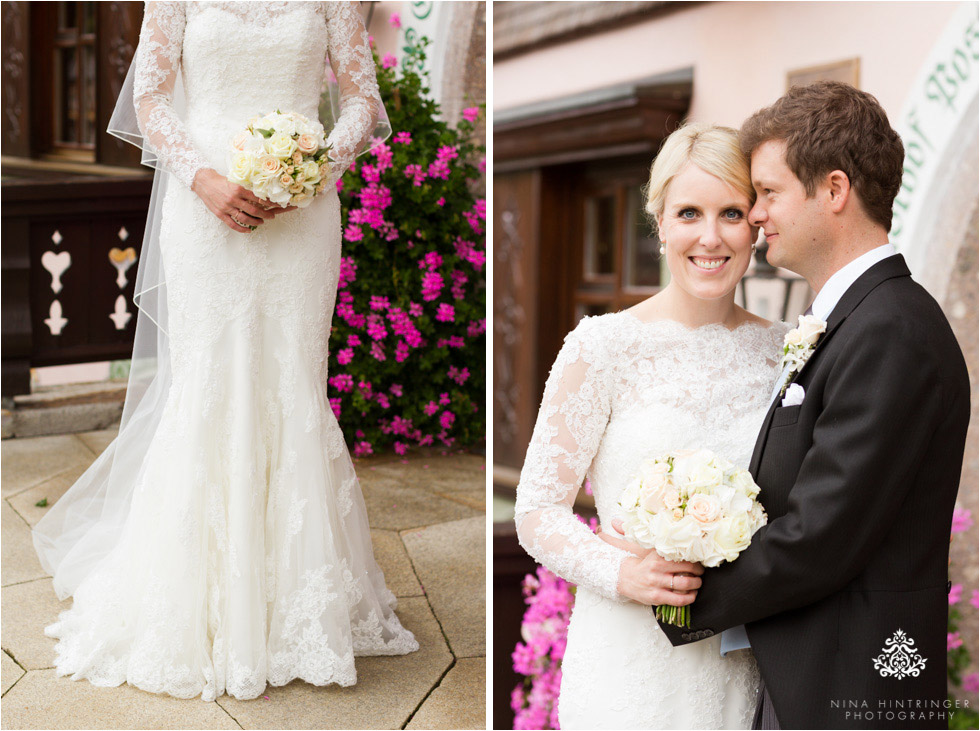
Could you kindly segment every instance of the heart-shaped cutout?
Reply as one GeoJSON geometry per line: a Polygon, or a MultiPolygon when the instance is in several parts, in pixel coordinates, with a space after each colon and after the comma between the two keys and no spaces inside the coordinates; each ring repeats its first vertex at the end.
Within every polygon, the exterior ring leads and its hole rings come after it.
{"type": "Polygon", "coordinates": [[[61,276],[71,265],[71,254],[67,251],[56,253],[52,251],[47,251],[42,255],[41,260],[42,266],[51,274],[52,278],[51,288],[56,295],[62,290],[61,276]]]}
{"type": "Polygon", "coordinates": [[[136,257],[135,249],[133,247],[129,247],[124,250],[122,250],[114,246],[109,252],[109,257],[112,262],[120,264],[135,261],[136,257]]]}

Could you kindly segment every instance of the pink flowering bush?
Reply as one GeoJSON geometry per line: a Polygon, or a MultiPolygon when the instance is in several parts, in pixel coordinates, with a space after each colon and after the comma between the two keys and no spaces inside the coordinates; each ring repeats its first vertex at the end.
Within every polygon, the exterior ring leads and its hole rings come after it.
{"type": "Polygon", "coordinates": [[[388,447],[403,455],[411,447],[433,445],[471,445],[485,438],[485,274],[485,200],[471,193],[481,174],[483,148],[470,141],[480,109],[470,110],[455,128],[437,119],[438,105],[428,98],[427,75],[421,70],[427,38],[408,48],[399,71],[393,57],[375,58],[378,82],[394,134],[355,162],[337,185],[343,212],[343,248],[337,301],[330,344],[329,400],[357,457],[388,447]]]}
{"type": "MultiPolygon", "coordinates": [[[[963,674],[970,664],[970,651],[964,644],[959,628],[962,617],[957,605],[963,600],[963,585],[953,583],[948,594],[949,607],[947,635],[947,671],[949,694],[949,701],[954,702],[953,690],[959,688],[969,693],[977,693],[977,674],[963,674]]],[[[968,708],[957,708],[954,703],[952,714],[949,720],[949,728],[978,728],[978,714],[976,709],[968,708]]],[[[951,530],[951,537],[954,541],[956,535],[967,530],[973,523],[970,510],[955,508],[951,530]]],[[[977,589],[972,591],[971,604],[977,608],[977,589]]]]}
{"type": "MultiPolygon", "coordinates": [[[[511,707],[515,715],[513,729],[559,729],[558,714],[558,696],[562,677],[561,666],[565,651],[568,625],[574,600],[574,587],[545,568],[540,566],[534,574],[527,575],[522,584],[528,607],[523,618],[521,630],[523,641],[517,644],[512,654],[513,667],[516,673],[526,676],[524,681],[513,689],[511,696],[511,707]]],[[[593,517],[588,524],[594,532],[599,525],[593,517]]]]}

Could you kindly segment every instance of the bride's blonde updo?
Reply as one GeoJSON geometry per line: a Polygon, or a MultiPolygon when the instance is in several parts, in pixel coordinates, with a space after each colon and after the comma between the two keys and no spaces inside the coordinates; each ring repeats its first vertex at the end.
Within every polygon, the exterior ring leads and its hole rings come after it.
{"type": "Polygon", "coordinates": [[[667,190],[674,177],[690,162],[746,195],[752,205],[755,201],[756,195],[751,183],[749,161],[740,149],[737,130],[727,127],[708,123],[698,122],[684,125],[672,133],[664,142],[651,167],[650,177],[645,192],[647,201],[645,208],[655,227],[658,218],[663,214],[667,190]]]}

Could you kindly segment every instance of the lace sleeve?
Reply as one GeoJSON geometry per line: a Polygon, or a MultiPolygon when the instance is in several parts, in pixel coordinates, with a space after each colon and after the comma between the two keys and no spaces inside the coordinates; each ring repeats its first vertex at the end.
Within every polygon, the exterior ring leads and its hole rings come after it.
{"type": "Polygon", "coordinates": [[[181,182],[190,187],[197,172],[211,164],[194,147],[184,126],[173,107],[173,94],[180,66],[185,19],[185,4],[181,2],[146,2],[139,44],[136,53],[134,80],[134,102],[139,128],[149,146],[154,150],[163,166],[174,174],[181,182]]]}
{"type": "Polygon", "coordinates": [[[519,541],[532,557],[564,579],[599,593],[606,598],[624,600],[617,592],[620,566],[629,554],[605,543],[574,516],[572,506],[586,472],[597,451],[609,417],[609,391],[603,375],[601,346],[597,327],[586,319],[567,337],[549,376],[517,490],[516,521],[519,541]]]}
{"type": "Polygon", "coordinates": [[[346,170],[366,143],[378,120],[381,101],[375,71],[374,62],[366,31],[355,2],[327,2],[326,6],[328,25],[328,51],[331,67],[336,75],[340,93],[341,112],[327,140],[330,149],[329,156],[336,164],[340,172],[346,170]]]}

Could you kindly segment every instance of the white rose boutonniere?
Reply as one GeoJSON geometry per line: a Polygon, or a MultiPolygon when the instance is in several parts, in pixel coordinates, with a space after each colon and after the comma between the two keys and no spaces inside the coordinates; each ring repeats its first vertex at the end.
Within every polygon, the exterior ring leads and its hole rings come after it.
{"type": "Polygon", "coordinates": [[[784,336],[783,357],[781,363],[783,367],[789,366],[789,370],[780,392],[781,396],[784,392],[795,374],[800,371],[811,355],[821,335],[826,332],[827,323],[819,318],[811,315],[800,315],[798,327],[791,330],[784,336]]]}

